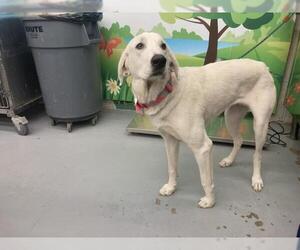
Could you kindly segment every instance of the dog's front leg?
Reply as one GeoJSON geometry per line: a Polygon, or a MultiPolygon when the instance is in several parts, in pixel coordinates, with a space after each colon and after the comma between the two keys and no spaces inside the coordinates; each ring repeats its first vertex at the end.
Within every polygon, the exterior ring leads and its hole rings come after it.
{"type": "Polygon", "coordinates": [[[171,195],[175,192],[176,188],[177,166],[179,147],[179,142],[177,139],[170,135],[162,132],[163,133],[161,133],[165,143],[167,157],[168,165],[168,177],[169,175],[168,183],[163,186],[160,190],[160,194],[164,196],[169,196],[171,195]]]}
{"type": "Polygon", "coordinates": [[[199,167],[200,173],[200,177],[203,188],[205,192],[205,196],[201,198],[199,204],[198,202],[199,207],[204,208],[209,208],[214,206],[215,204],[214,186],[213,177],[212,155],[211,150],[212,152],[212,141],[207,137],[209,136],[205,135],[203,141],[200,146],[194,146],[196,145],[191,146],[192,149],[199,167]]]}

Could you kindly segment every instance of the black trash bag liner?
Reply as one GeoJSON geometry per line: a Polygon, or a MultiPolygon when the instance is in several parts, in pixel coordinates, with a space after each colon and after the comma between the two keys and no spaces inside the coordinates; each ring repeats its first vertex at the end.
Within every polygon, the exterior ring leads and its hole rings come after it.
{"type": "Polygon", "coordinates": [[[41,17],[48,20],[60,21],[78,24],[82,24],[90,22],[94,22],[101,21],[103,17],[103,13],[99,12],[84,12],[80,13],[68,13],[56,15],[40,15],[40,17],[41,17]]]}

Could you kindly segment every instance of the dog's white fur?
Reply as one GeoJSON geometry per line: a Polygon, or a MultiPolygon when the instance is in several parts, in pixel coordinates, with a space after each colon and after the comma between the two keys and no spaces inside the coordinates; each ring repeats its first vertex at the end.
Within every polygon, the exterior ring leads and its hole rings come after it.
{"type": "Polygon", "coordinates": [[[177,164],[179,143],[184,142],[193,152],[199,166],[201,181],[206,195],[199,202],[199,207],[206,208],[214,206],[215,202],[212,159],[212,142],[207,135],[205,128],[208,120],[225,112],[226,124],[234,142],[234,146],[232,152],[220,162],[221,167],[228,167],[233,163],[242,144],[242,139],[238,132],[241,119],[250,111],[253,113],[256,148],[253,159],[253,167],[252,186],[255,191],[261,191],[263,187],[263,181],[261,175],[261,166],[262,150],[266,138],[269,120],[276,101],[276,92],[273,79],[265,64],[248,59],[232,60],[214,63],[201,67],[189,67],[179,68],[175,57],[168,48],[164,50],[161,46],[163,40],[160,35],[153,33],[144,33],[131,40],[121,57],[118,70],[120,79],[132,75],[132,89],[135,97],[141,103],[148,103],[156,99],[170,79],[174,87],[174,91],[160,104],[145,110],[145,114],[149,115],[153,123],[159,130],[165,142],[168,164],[169,180],[160,190],[161,195],[168,196],[174,193],[176,188],[177,164]],[[155,54],[163,54],[167,59],[167,64],[164,73],[158,76],[152,76],[151,59],[155,54]],[[135,49],[138,43],[144,43],[144,49],[135,49]]]}

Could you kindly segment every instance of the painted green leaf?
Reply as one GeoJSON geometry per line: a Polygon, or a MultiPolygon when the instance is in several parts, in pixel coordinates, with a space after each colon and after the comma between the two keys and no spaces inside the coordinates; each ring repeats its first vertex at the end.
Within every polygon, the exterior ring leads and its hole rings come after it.
{"type": "Polygon", "coordinates": [[[246,19],[254,19],[252,20],[258,19],[265,15],[265,13],[231,13],[231,16],[234,22],[240,24],[242,24],[248,20],[246,19]]]}
{"type": "Polygon", "coordinates": [[[246,21],[247,17],[245,14],[237,13],[231,13],[231,15],[233,22],[237,23],[238,24],[242,24],[246,21]]]}
{"type": "Polygon", "coordinates": [[[240,23],[236,23],[232,18],[232,14],[230,13],[198,13],[195,15],[208,19],[223,19],[223,20],[226,24],[227,25],[232,28],[236,28],[241,25],[240,23]]]}
{"type": "Polygon", "coordinates": [[[175,24],[176,22],[176,20],[175,13],[160,13],[160,18],[164,21],[171,24],[175,24]]]}
{"type": "Polygon", "coordinates": [[[256,12],[252,12],[250,13],[245,13],[244,15],[248,16],[247,17],[247,18],[252,19],[256,19],[261,17],[266,13],[256,12]]]}
{"type": "Polygon", "coordinates": [[[225,14],[227,13],[194,13],[195,16],[198,16],[209,19],[218,19],[224,15],[225,14]]]}
{"type": "Polygon", "coordinates": [[[282,6],[282,1],[268,0],[224,0],[167,0],[160,0],[160,4],[163,9],[169,12],[175,12],[177,7],[182,8],[186,7],[190,8],[192,7],[197,9],[197,6],[208,7],[217,7],[221,8],[227,12],[245,13],[254,12],[271,12],[274,8],[279,9],[278,7],[282,7],[276,2],[280,2],[282,6]]]}
{"type": "Polygon", "coordinates": [[[189,19],[195,16],[193,13],[176,13],[172,12],[174,13],[168,12],[170,13],[160,13],[160,16],[162,20],[166,22],[171,24],[175,24],[177,19],[189,19]]]}
{"type": "Polygon", "coordinates": [[[274,16],[274,14],[272,13],[265,13],[264,15],[259,18],[253,19],[248,18],[243,24],[244,27],[248,29],[253,30],[260,28],[262,25],[266,24],[272,20],[274,16]]]}
{"type": "Polygon", "coordinates": [[[239,23],[235,23],[232,18],[231,13],[222,13],[222,16],[221,17],[225,23],[227,25],[232,28],[236,28],[240,26],[240,24],[239,23]]]}

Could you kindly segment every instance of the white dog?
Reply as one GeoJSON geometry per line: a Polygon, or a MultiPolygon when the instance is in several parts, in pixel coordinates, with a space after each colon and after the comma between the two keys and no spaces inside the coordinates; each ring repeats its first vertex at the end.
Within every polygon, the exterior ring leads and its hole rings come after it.
{"type": "Polygon", "coordinates": [[[263,181],[261,177],[261,165],[262,151],[266,138],[269,120],[276,101],[276,92],[273,79],[265,64],[248,59],[232,60],[214,63],[201,67],[189,67],[179,68],[176,59],[165,43],[160,35],[153,33],[143,33],[132,40],[123,53],[119,62],[118,73],[121,80],[125,77],[132,76],[132,90],[135,97],[137,110],[148,115],[161,134],[165,142],[168,162],[169,180],[160,190],[161,195],[168,196],[174,193],[176,188],[177,164],[179,143],[184,142],[193,152],[199,166],[202,185],[206,194],[199,202],[200,208],[208,208],[214,206],[215,202],[212,159],[211,154],[212,142],[206,134],[205,126],[208,120],[225,112],[226,124],[234,142],[234,146],[231,154],[220,162],[221,167],[230,166],[234,161],[242,143],[242,139],[239,134],[239,125],[241,120],[249,111],[253,113],[256,145],[253,162],[252,188],[256,191],[261,191],[263,187],[263,181]]]}

